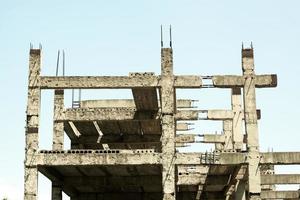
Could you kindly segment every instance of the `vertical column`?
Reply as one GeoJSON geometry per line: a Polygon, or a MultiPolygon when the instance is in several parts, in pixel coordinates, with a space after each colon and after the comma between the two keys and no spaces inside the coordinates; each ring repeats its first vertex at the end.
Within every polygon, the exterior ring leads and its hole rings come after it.
{"type": "Polygon", "coordinates": [[[232,120],[224,120],[223,123],[223,133],[225,137],[225,143],[223,147],[223,150],[233,150],[233,142],[232,125],[232,120]]]}
{"type": "Polygon", "coordinates": [[[241,101],[241,89],[239,88],[234,88],[232,89],[231,100],[232,108],[234,115],[232,122],[233,141],[234,149],[237,151],[241,151],[243,147],[243,141],[242,122],[242,117],[243,117],[241,101]]]}
{"type": "Polygon", "coordinates": [[[24,200],[36,200],[38,192],[38,175],[37,166],[30,164],[33,162],[35,154],[38,150],[38,142],[39,124],[40,102],[40,90],[39,83],[41,59],[41,49],[30,49],[29,66],[28,92],[27,112],[26,110],[27,117],[26,120],[26,132],[25,161],[25,165],[24,188],[24,200]]]}
{"type": "Polygon", "coordinates": [[[54,112],[53,137],[53,142],[52,149],[55,150],[63,150],[64,134],[64,126],[63,122],[57,122],[57,118],[62,112],[64,108],[64,90],[55,90],[54,97],[54,112]]]}
{"type": "Polygon", "coordinates": [[[259,151],[258,130],[257,119],[256,106],[255,83],[254,63],[253,56],[253,48],[248,49],[242,49],[242,65],[243,73],[245,80],[243,91],[244,107],[244,114],[245,128],[247,140],[247,147],[248,155],[247,159],[248,163],[248,180],[249,198],[250,200],[255,199],[260,199],[261,187],[260,173],[259,162],[260,158],[259,151]]]}
{"type": "Polygon", "coordinates": [[[163,200],[176,200],[175,174],[175,167],[174,163],[175,155],[175,127],[176,123],[174,118],[175,106],[175,97],[174,80],[173,71],[172,48],[162,48],[161,51],[161,102],[162,117],[161,121],[162,125],[162,134],[161,138],[162,146],[162,172],[163,200]]]}

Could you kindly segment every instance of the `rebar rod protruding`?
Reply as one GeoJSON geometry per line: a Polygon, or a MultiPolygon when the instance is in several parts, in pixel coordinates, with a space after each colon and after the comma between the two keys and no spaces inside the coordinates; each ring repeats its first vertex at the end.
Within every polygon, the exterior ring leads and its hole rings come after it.
{"type": "Polygon", "coordinates": [[[56,72],[56,76],[58,76],[59,64],[60,51],[58,49],[57,61],[56,72]]]}
{"type": "Polygon", "coordinates": [[[161,24],[161,48],[163,48],[163,29],[161,24]]]}

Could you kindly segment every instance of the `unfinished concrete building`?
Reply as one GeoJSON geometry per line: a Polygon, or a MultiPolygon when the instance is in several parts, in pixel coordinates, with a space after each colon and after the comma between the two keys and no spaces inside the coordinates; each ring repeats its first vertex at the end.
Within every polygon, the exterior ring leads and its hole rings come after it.
{"type": "Polygon", "coordinates": [[[38,200],[38,173],[40,172],[52,181],[52,200],[62,200],[62,191],[74,200],[155,200],[244,199],[299,199],[299,191],[276,191],[275,184],[300,184],[300,174],[274,174],[274,165],[285,165],[300,164],[300,152],[260,152],[257,121],[260,117],[260,111],[256,107],[256,88],[277,87],[277,75],[257,75],[254,70],[253,47],[242,49],[242,75],[214,75],[210,76],[192,75],[173,75],[173,48],[161,48],[161,76],[150,73],[131,73],[127,76],[41,76],[41,49],[30,49],[26,138],[25,179],[24,200],[38,200]],[[200,89],[219,88],[231,90],[232,110],[200,110],[193,107],[191,99],[176,99],[177,88],[196,88],[200,89]],[[88,89],[132,89],[133,99],[95,100],[82,101],[73,108],[64,108],[64,89],[88,89]],[[54,90],[54,112],[53,149],[39,150],[39,127],[41,90],[54,90]],[[188,121],[203,120],[223,120],[223,134],[212,134],[190,133],[188,121]],[[202,143],[215,143],[215,150],[211,152],[182,153],[177,149],[195,141],[200,135],[202,143]],[[64,133],[71,139],[71,147],[64,147],[64,133]],[[204,85],[204,80],[210,83],[204,85]]]}

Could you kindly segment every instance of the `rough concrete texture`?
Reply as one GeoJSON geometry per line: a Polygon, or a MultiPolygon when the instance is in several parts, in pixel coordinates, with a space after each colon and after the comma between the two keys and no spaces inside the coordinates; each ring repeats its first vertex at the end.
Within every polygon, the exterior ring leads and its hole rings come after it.
{"type": "Polygon", "coordinates": [[[274,165],[300,164],[300,152],[260,152],[257,121],[260,117],[260,111],[256,107],[256,88],[277,87],[277,75],[256,75],[254,71],[253,49],[242,49],[242,75],[216,75],[212,76],[188,75],[173,75],[173,50],[169,48],[161,48],[161,76],[151,73],[131,73],[127,76],[67,76],[57,77],[40,75],[41,49],[30,49],[26,133],[24,195],[24,200],[37,200],[38,182],[38,171],[46,176],[52,183],[52,200],[62,200],[62,190],[73,200],[189,200],[212,199],[216,200],[277,199],[299,199],[299,191],[276,191],[275,184],[300,184],[300,174],[274,174],[274,165]],[[176,99],[176,88],[228,88],[231,93],[231,110],[199,110],[193,105],[194,99],[176,99]],[[64,89],[79,89],[77,88],[112,89],[131,89],[133,99],[86,100],[81,102],[79,108],[64,108],[64,89]],[[52,150],[39,150],[39,120],[41,93],[44,89],[54,89],[53,143],[52,150]],[[221,120],[224,128],[218,134],[196,133],[192,131],[192,122],[198,120],[221,120]],[[179,152],[181,148],[197,142],[215,144],[215,149],[209,152],[179,152]],[[71,142],[70,147],[64,146],[64,132],[71,142]],[[202,85],[202,79],[211,79],[212,85],[202,85]]]}

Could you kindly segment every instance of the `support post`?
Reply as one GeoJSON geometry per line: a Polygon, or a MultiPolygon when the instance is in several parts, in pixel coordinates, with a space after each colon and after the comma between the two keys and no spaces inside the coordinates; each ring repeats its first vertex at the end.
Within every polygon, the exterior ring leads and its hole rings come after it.
{"type": "Polygon", "coordinates": [[[63,150],[64,146],[63,147],[64,137],[64,126],[63,122],[60,122],[56,121],[58,116],[63,112],[64,106],[64,90],[55,90],[54,95],[54,112],[53,137],[53,142],[52,149],[55,150],[63,150]]]}
{"type": "Polygon", "coordinates": [[[25,159],[25,163],[30,163],[25,165],[24,188],[24,200],[37,200],[38,188],[38,173],[37,166],[32,164],[35,153],[37,153],[38,149],[38,142],[39,124],[40,102],[40,90],[39,85],[40,77],[41,49],[30,49],[29,64],[28,94],[28,98],[26,116],[27,114],[26,123],[26,136],[25,159]]]}
{"type": "Polygon", "coordinates": [[[162,178],[163,196],[163,200],[176,200],[175,174],[175,162],[174,164],[175,156],[175,136],[176,124],[174,116],[175,108],[175,98],[174,80],[173,71],[172,48],[161,48],[161,79],[162,83],[161,88],[161,99],[162,121],[162,134],[161,138],[162,146],[162,178]]]}
{"type": "Polygon", "coordinates": [[[241,151],[243,147],[243,138],[242,127],[243,111],[241,103],[241,89],[239,88],[232,88],[231,99],[232,108],[234,115],[233,114],[232,127],[233,145],[235,150],[237,151],[241,151]]]}
{"type": "Polygon", "coordinates": [[[225,143],[223,147],[223,150],[233,150],[233,143],[232,124],[232,120],[224,120],[223,123],[223,133],[225,137],[225,143]]]}
{"type": "Polygon", "coordinates": [[[256,106],[255,83],[254,63],[253,56],[253,49],[252,47],[248,49],[242,49],[242,64],[243,74],[245,78],[245,81],[243,89],[244,111],[245,130],[246,132],[248,157],[247,155],[248,167],[248,177],[249,199],[252,200],[261,199],[260,195],[261,191],[260,169],[259,166],[260,158],[259,149],[258,130],[257,119],[256,106]]]}

